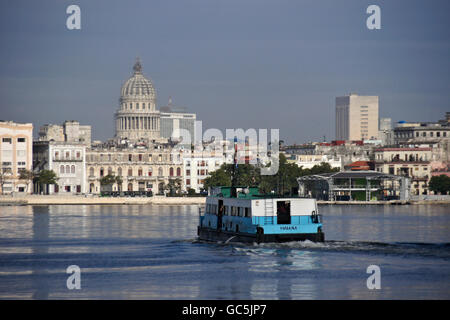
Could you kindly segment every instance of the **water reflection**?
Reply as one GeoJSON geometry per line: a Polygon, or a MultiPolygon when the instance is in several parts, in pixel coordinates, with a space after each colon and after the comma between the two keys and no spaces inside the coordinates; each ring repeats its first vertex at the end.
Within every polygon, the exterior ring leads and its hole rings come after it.
{"type": "MultiPolygon", "coordinates": [[[[31,243],[32,253],[34,257],[43,257],[47,255],[49,250],[48,242],[49,238],[50,222],[48,206],[33,207],[33,221],[32,226],[33,240],[31,243]]],[[[34,262],[31,267],[32,269],[32,286],[33,290],[32,299],[48,299],[49,295],[49,285],[46,266],[34,262]]]]}

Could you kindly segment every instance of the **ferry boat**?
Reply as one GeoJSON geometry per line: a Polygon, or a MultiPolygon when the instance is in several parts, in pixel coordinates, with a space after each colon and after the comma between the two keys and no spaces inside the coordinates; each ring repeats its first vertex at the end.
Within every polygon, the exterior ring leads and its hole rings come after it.
{"type": "Polygon", "coordinates": [[[211,189],[207,198],[204,210],[199,210],[198,236],[200,240],[212,241],[237,242],[257,242],[255,243],[298,241],[308,240],[316,242],[323,242],[325,238],[322,228],[322,217],[318,213],[316,200],[311,198],[287,197],[260,194],[257,187],[216,187],[211,189]]]}

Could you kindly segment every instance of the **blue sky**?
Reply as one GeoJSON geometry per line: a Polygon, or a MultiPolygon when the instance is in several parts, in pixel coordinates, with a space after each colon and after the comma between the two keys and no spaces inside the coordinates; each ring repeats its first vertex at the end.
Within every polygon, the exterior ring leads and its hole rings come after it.
{"type": "Polygon", "coordinates": [[[435,121],[444,117],[445,112],[450,110],[450,1],[427,1],[399,0],[395,1],[331,0],[288,1],[278,0],[251,0],[75,1],[4,1],[0,2],[0,119],[33,123],[36,128],[46,123],[61,123],[65,120],[76,120],[93,126],[93,138],[104,140],[114,135],[113,115],[117,108],[121,85],[130,75],[136,56],[141,58],[144,74],[151,78],[157,91],[158,107],[166,105],[170,95],[176,105],[185,106],[203,122],[203,128],[257,128],[279,128],[281,138],[290,143],[334,138],[335,97],[352,92],[380,96],[380,117],[390,117],[395,121],[435,121]],[[69,31],[66,27],[66,7],[72,4],[80,5],[82,30],[69,31]],[[381,30],[367,30],[366,25],[366,9],[371,3],[381,7],[381,30]]]}

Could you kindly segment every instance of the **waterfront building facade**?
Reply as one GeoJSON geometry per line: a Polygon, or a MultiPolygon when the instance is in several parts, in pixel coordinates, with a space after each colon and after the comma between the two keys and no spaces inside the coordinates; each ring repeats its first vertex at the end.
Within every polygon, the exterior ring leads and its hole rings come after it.
{"type": "Polygon", "coordinates": [[[219,169],[223,163],[225,163],[226,158],[222,156],[216,156],[212,154],[196,154],[194,153],[189,156],[187,156],[183,159],[184,185],[184,190],[193,189],[198,193],[204,189],[204,181],[210,174],[210,173],[219,169]]]}
{"type": "Polygon", "coordinates": [[[51,141],[34,141],[33,146],[33,169],[36,174],[44,170],[52,170],[57,176],[57,184],[45,186],[44,191],[39,184],[35,184],[34,189],[34,193],[59,194],[81,194],[86,193],[86,147],[83,143],[79,142],[51,141]]]}
{"type": "Polygon", "coordinates": [[[31,180],[20,179],[20,171],[25,170],[32,171],[32,155],[33,151],[32,138],[33,125],[30,123],[21,124],[10,121],[0,121],[0,162],[1,166],[0,175],[0,193],[5,194],[10,194],[14,192],[25,193],[30,193],[32,184],[31,180]]]}
{"type": "Polygon", "coordinates": [[[124,192],[146,192],[150,191],[154,194],[164,194],[170,181],[178,179],[182,182],[183,178],[182,172],[183,172],[182,152],[175,151],[169,144],[154,144],[147,146],[131,146],[124,147],[119,145],[111,147],[100,146],[87,150],[87,177],[88,193],[98,194],[102,191],[101,179],[108,175],[120,178],[119,180],[112,184],[111,191],[124,192]]]}
{"type": "Polygon", "coordinates": [[[378,137],[379,125],[379,100],[378,96],[360,96],[356,94],[350,94],[349,96],[336,97],[336,140],[366,140],[376,138],[378,137]]]}
{"type": "Polygon", "coordinates": [[[408,177],[411,179],[411,194],[416,195],[429,194],[428,185],[431,178],[431,168],[432,148],[379,148],[374,151],[375,157],[375,170],[378,172],[394,175],[408,177]]]}

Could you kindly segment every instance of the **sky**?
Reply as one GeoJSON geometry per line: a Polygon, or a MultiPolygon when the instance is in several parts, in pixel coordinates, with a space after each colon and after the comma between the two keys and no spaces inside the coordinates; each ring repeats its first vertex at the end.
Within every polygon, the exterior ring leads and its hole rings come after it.
{"type": "Polygon", "coordinates": [[[36,135],[43,123],[61,124],[66,120],[77,120],[92,127],[93,139],[106,140],[114,136],[114,114],[118,108],[121,86],[131,75],[136,56],[141,58],[144,75],[153,81],[157,94],[157,108],[166,105],[170,96],[176,106],[185,107],[203,121],[203,129],[218,128],[225,134],[227,128],[280,129],[280,138],[287,143],[301,143],[335,139],[335,97],[354,93],[379,96],[380,117],[390,117],[394,121],[438,121],[450,110],[450,0],[421,1],[411,0],[384,1],[376,0],[153,0],[39,1],[1,0],[0,5],[0,119],[33,123],[36,135]],[[81,10],[81,30],[70,30],[66,28],[67,6],[77,4],[81,10]],[[377,4],[381,10],[381,30],[369,30],[366,25],[368,5],[377,4]]]}

